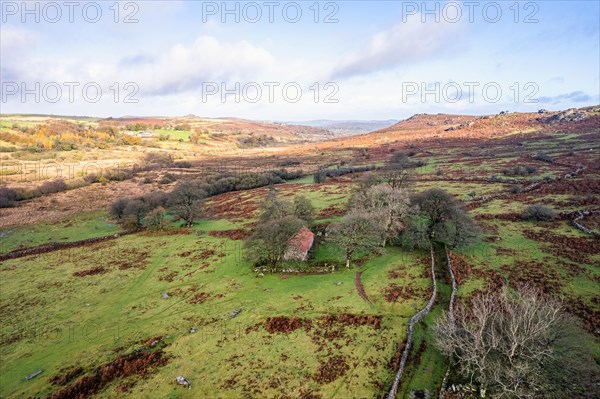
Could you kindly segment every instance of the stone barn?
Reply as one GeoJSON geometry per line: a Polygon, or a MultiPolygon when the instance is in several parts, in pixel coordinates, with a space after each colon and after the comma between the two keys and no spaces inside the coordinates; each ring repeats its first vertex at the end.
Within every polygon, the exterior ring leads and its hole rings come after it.
{"type": "Polygon", "coordinates": [[[296,260],[305,261],[308,257],[308,253],[312,246],[314,242],[314,235],[307,227],[303,226],[290,240],[288,244],[288,247],[284,256],[284,260],[296,260]]]}

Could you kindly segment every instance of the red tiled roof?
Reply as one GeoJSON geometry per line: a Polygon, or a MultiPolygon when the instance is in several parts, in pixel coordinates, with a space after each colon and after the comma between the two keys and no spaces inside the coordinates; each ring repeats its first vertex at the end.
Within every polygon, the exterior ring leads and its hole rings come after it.
{"type": "Polygon", "coordinates": [[[313,243],[314,235],[307,227],[303,226],[289,241],[289,246],[292,246],[299,251],[305,254],[309,250],[313,243]]]}

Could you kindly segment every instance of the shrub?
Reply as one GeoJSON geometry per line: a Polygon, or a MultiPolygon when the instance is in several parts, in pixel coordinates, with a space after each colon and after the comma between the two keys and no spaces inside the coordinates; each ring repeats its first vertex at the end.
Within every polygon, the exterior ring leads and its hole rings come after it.
{"type": "Polygon", "coordinates": [[[517,165],[513,167],[513,171],[514,175],[521,176],[523,176],[527,174],[527,169],[522,166],[518,165],[517,165]]]}
{"type": "Polygon", "coordinates": [[[534,159],[545,162],[549,163],[553,163],[554,161],[554,159],[547,154],[543,152],[538,152],[534,157],[534,159]]]}
{"type": "Polygon", "coordinates": [[[551,208],[540,204],[535,204],[527,206],[522,215],[524,219],[529,220],[544,221],[548,221],[554,219],[556,215],[555,211],[551,208]]]}
{"type": "Polygon", "coordinates": [[[92,173],[91,173],[84,176],[83,179],[87,184],[92,184],[98,182],[98,177],[96,174],[92,173]]]}
{"type": "Polygon", "coordinates": [[[132,167],[132,169],[126,168],[117,168],[115,169],[107,170],[104,175],[103,177],[110,181],[123,181],[129,179],[133,177],[134,171],[132,167]]]}
{"type": "Polygon", "coordinates": [[[109,214],[116,219],[120,221],[122,221],[123,217],[123,214],[125,209],[128,204],[129,200],[124,198],[119,198],[112,202],[112,203],[109,208],[109,214]]]}
{"type": "Polygon", "coordinates": [[[54,179],[56,180],[47,181],[40,185],[38,189],[43,194],[49,194],[61,192],[66,191],[68,188],[66,184],[63,179],[54,179]]]}
{"type": "Polygon", "coordinates": [[[169,167],[173,165],[173,159],[171,155],[166,153],[158,152],[151,152],[146,155],[144,159],[144,163],[150,167],[155,166],[161,168],[165,167],[169,167]]]}
{"type": "Polygon", "coordinates": [[[174,161],[174,166],[178,168],[191,168],[192,166],[191,162],[187,161],[176,161],[175,163],[174,161]]]}
{"type": "Polygon", "coordinates": [[[292,166],[301,164],[301,162],[299,160],[295,159],[285,159],[280,162],[279,163],[278,165],[282,167],[288,166],[292,166]]]}
{"type": "Polygon", "coordinates": [[[128,145],[132,146],[134,145],[138,145],[141,143],[141,139],[137,137],[127,134],[126,134],[122,136],[122,141],[124,145],[128,145]]]}
{"type": "Polygon", "coordinates": [[[176,180],[175,176],[170,173],[165,173],[161,178],[159,181],[159,184],[167,184],[171,183],[176,180]]]}
{"type": "Polygon", "coordinates": [[[16,191],[12,189],[5,187],[0,187],[0,208],[5,208],[12,207],[16,206],[16,203],[18,196],[16,191]]]}

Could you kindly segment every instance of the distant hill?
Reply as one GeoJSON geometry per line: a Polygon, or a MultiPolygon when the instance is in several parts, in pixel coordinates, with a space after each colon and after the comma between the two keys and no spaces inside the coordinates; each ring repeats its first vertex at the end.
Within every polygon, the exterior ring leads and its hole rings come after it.
{"type": "Polygon", "coordinates": [[[349,135],[362,134],[386,128],[395,124],[399,121],[391,119],[389,120],[315,120],[295,122],[288,122],[293,124],[324,128],[339,135],[349,135]]]}
{"type": "Polygon", "coordinates": [[[209,132],[224,139],[232,139],[254,147],[254,141],[260,140],[263,146],[321,141],[335,137],[333,132],[325,128],[306,125],[267,121],[256,121],[232,117],[216,118],[207,118],[195,116],[186,116],[184,117],[133,117],[111,118],[104,119],[99,123],[113,125],[123,128],[129,125],[139,124],[148,126],[148,128],[171,128],[177,126],[184,126],[186,130],[196,130],[209,132]]]}
{"type": "Polygon", "coordinates": [[[318,144],[318,148],[378,147],[383,144],[400,141],[405,142],[417,142],[421,140],[471,139],[490,138],[513,134],[532,132],[547,128],[555,130],[568,126],[573,123],[588,124],[592,127],[597,126],[600,118],[600,106],[593,106],[577,109],[571,109],[560,111],[551,111],[541,110],[537,112],[523,113],[515,113],[501,112],[497,114],[480,116],[468,115],[436,114],[416,114],[406,119],[381,129],[363,134],[349,135],[332,139],[318,144]]]}

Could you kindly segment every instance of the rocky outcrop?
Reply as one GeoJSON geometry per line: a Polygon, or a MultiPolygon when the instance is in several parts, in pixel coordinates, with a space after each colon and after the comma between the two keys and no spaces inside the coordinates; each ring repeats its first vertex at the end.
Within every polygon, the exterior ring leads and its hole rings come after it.
{"type": "Polygon", "coordinates": [[[541,117],[535,119],[538,121],[544,123],[549,123],[572,122],[576,122],[581,121],[589,117],[588,113],[584,111],[579,111],[573,108],[565,111],[559,112],[549,116],[541,117]]]}

